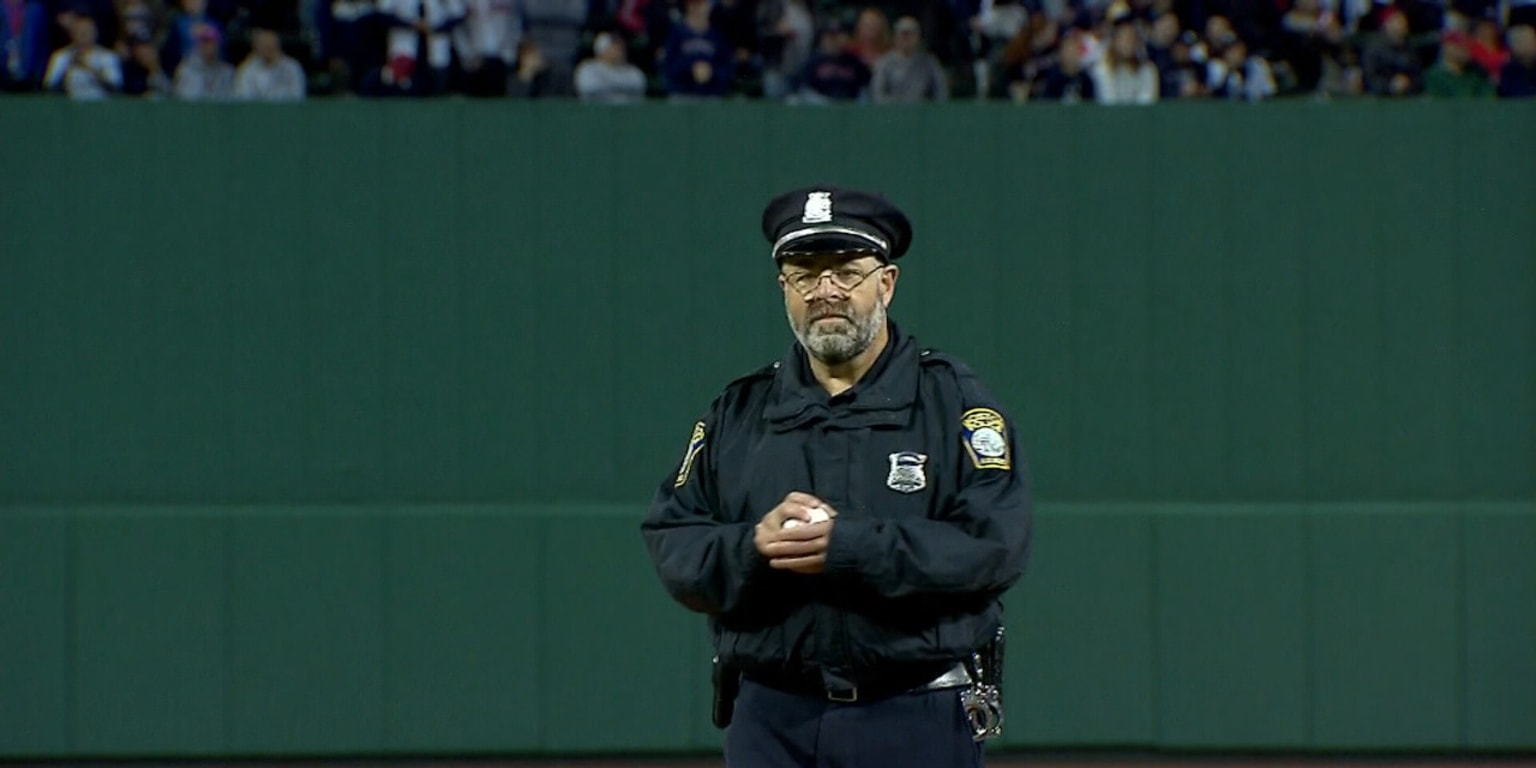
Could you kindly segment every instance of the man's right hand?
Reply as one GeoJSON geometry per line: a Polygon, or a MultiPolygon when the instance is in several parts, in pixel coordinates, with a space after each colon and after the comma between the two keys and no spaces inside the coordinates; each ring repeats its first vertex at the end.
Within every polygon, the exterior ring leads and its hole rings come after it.
{"type": "Polygon", "coordinates": [[[759,521],[754,530],[754,542],[758,552],[770,560],[794,560],[814,557],[825,554],[834,520],[811,523],[811,509],[822,508],[835,518],[836,512],[815,496],[799,492],[791,492],[759,521]],[[783,524],[791,518],[806,524],[785,529],[783,524]]]}

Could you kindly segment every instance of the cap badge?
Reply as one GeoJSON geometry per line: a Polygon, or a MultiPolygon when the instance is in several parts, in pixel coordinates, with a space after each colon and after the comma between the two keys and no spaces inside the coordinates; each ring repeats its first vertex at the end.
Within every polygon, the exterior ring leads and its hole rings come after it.
{"type": "Polygon", "coordinates": [[[832,220],[832,207],[831,192],[809,192],[804,208],[802,218],[802,223],[824,223],[832,220]]]}

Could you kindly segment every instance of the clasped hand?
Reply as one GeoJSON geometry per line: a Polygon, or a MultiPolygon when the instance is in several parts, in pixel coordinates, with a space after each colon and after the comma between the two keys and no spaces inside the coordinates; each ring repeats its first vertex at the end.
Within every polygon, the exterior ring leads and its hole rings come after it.
{"type": "Polygon", "coordinates": [[[772,568],[806,574],[815,574],[824,571],[827,549],[837,513],[826,503],[808,493],[791,492],[755,525],[754,540],[757,551],[767,558],[772,568]],[[821,522],[812,522],[812,511],[818,508],[823,510],[832,518],[821,522]],[[805,524],[784,528],[785,523],[793,519],[805,524]]]}

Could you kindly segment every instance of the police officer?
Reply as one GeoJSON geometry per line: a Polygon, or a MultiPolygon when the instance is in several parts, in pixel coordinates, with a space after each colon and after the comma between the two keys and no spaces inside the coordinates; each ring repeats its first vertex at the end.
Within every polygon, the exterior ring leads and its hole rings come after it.
{"type": "Polygon", "coordinates": [[[1022,575],[1030,543],[1032,515],[1027,475],[1010,418],[973,372],[952,356],[926,349],[887,316],[913,230],[906,216],[881,195],[859,190],[820,185],[776,196],[761,218],[795,342],[781,360],[730,383],[695,424],[679,465],[662,482],[640,530],[661,582],[674,600],[707,616],[715,646],[715,724],[726,727],[725,758],[731,768],[841,767],[940,768],[982,765],[984,739],[996,733],[1003,620],[1001,597],[1022,575]]]}

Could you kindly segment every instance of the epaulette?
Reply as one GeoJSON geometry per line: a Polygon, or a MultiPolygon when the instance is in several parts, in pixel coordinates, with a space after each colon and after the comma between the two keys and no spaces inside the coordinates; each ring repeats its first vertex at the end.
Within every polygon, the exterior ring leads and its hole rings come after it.
{"type": "Polygon", "coordinates": [[[965,376],[974,375],[972,369],[963,361],[943,351],[931,348],[924,348],[919,353],[920,364],[926,366],[947,366],[958,376],[965,376]]]}
{"type": "Polygon", "coordinates": [[[940,350],[932,348],[922,348],[919,353],[920,363],[924,365],[931,365],[940,364],[954,366],[962,365],[959,361],[940,350]]]}
{"type": "Polygon", "coordinates": [[[756,380],[772,378],[776,373],[781,364],[777,360],[729,381],[722,390],[726,392],[736,389],[756,380]]]}

